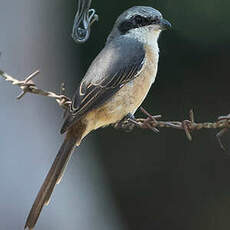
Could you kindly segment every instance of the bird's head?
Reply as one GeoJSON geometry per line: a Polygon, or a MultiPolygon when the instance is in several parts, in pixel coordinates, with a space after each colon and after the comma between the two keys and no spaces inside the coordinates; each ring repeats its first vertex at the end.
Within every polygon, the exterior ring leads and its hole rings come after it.
{"type": "Polygon", "coordinates": [[[136,38],[139,40],[149,42],[153,41],[157,41],[158,38],[161,31],[164,30],[168,29],[172,26],[171,25],[167,20],[163,18],[161,13],[157,10],[151,7],[143,6],[135,6],[131,8],[130,8],[124,12],[118,17],[110,34],[107,41],[109,41],[116,37],[124,35],[127,36],[131,37],[136,38]]]}

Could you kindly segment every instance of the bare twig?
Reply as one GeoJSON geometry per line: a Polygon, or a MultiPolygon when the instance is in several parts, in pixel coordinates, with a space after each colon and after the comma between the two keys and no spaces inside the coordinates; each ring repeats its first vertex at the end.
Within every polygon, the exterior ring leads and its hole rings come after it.
{"type": "MultiPolygon", "coordinates": [[[[115,127],[120,128],[131,131],[135,127],[143,129],[148,129],[154,131],[155,133],[159,133],[159,128],[171,128],[181,130],[185,132],[187,138],[191,141],[192,137],[191,132],[203,129],[220,129],[216,136],[220,145],[223,150],[225,149],[221,141],[221,137],[230,129],[230,114],[226,116],[222,116],[217,119],[217,121],[211,122],[205,122],[199,123],[195,122],[194,114],[193,110],[190,110],[189,115],[189,120],[179,121],[159,121],[162,115],[153,116],[142,107],[140,108],[143,114],[146,115],[146,118],[142,118],[123,120],[118,124],[115,124],[115,127]]],[[[5,71],[0,70],[0,75],[7,81],[11,83],[20,87],[22,91],[20,95],[16,99],[21,99],[26,93],[30,93],[50,97],[55,99],[59,106],[67,110],[71,104],[71,100],[66,96],[64,95],[65,91],[64,84],[61,84],[60,95],[52,92],[40,89],[33,83],[32,79],[39,74],[38,70],[34,72],[27,77],[22,81],[18,80],[4,72],[5,71]]]]}

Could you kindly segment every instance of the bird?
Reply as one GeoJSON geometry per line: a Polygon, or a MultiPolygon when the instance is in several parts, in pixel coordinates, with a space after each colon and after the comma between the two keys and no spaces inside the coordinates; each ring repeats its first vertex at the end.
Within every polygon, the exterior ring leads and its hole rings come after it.
{"type": "Polygon", "coordinates": [[[171,28],[170,22],[163,18],[162,14],[157,10],[149,6],[133,6],[122,13],[115,22],[111,32],[108,36],[104,47],[92,62],[74,94],[63,125],[60,131],[63,135],[65,132],[65,138],[51,167],[37,195],[26,221],[25,229],[32,230],[37,222],[43,206],[48,204],[55,185],[61,181],[64,171],[74,149],[79,146],[84,137],[91,132],[96,129],[117,123],[126,117],[135,118],[134,114],[145,98],[155,80],[157,72],[159,56],[158,39],[161,31],[171,28]]]}

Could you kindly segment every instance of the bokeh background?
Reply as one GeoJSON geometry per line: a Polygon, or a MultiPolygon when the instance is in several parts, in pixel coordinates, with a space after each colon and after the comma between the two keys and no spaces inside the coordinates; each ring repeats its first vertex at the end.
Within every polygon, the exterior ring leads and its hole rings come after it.
{"type": "MultiPolygon", "coordinates": [[[[216,130],[194,132],[194,139],[190,144],[182,131],[163,129],[159,136],[149,131],[137,130],[127,133],[109,128],[96,131],[88,137],[74,154],[61,184],[56,187],[50,205],[44,208],[36,227],[39,230],[79,229],[86,230],[145,230],[149,229],[166,230],[226,230],[230,228],[230,135],[225,135],[224,142],[228,150],[224,153],[220,148],[215,137],[216,130]]],[[[229,77],[230,43],[230,4],[229,0],[188,0],[104,1],[93,1],[92,5],[100,16],[100,21],[93,26],[91,36],[88,42],[82,45],[75,44],[70,36],[77,5],[75,1],[47,0],[0,0],[0,68],[19,79],[39,68],[41,73],[35,81],[39,87],[58,92],[61,83],[65,81],[67,94],[71,96],[92,60],[101,49],[116,17],[124,10],[134,5],[148,5],[159,9],[173,25],[173,30],[163,33],[159,41],[161,53],[157,79],[143,106],[154,114],[162,114],[165,120],[182,120],[187,118],[189,109],[194,108],[197,121],[211,121],[230,112],[229,77]]],[[[53,100],[28,94],[20,102],[15,99],[18,89],[0,79],[0,150],[0,230],[23,229],[25,220],[37,193],[63,139],[59,132],[62,122],[62,112],[53,100]]]]}

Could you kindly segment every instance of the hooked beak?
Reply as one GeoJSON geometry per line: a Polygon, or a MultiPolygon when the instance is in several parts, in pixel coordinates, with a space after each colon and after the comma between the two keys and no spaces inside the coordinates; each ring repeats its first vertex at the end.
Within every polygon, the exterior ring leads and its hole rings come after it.
{"type": "Polygon", "coordinates": [[[170,22],[165,19],[162,18],[159,24],[162,31],[163,30],[167,30],[171,28],[172,26],[170,22]]]}

